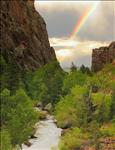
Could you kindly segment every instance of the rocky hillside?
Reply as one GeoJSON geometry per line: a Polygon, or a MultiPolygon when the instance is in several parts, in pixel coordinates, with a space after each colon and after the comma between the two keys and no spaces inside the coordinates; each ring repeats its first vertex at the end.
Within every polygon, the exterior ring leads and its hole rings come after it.
{"type": "Polygon", "coordinates": [[[92,70],[94,71],[98,71],[103,68],[103,66],[107,63],[113,63],[111,62],[115,61],[115,42],[113,42],[107,47],[102,47],[94,49],[93,48],[92,57],[92,70]]]}
{"type": "Polygon", "coordinates": [[[34,7],[34,0],[24,0],[10,1],[6,1],[2,0],[1,3],[1,22],[0,26],[1,30],[1,42],[0,46],[2,50],[2,54],[6,56],[13,56],[15,59],[18,65],[21,69],[27,70],[29,69],[34,70],[39,67],[44,65],[52,60],[56,60],[56,58],[54,50],[50,45],[48,40],[48,36],[46,28],[46,25],[43,19],[38,12],[37,13],[34,7]]]}

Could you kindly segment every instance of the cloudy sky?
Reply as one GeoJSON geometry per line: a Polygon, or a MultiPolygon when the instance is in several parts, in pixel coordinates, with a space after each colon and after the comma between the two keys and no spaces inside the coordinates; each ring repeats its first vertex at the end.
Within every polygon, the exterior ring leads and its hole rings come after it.
{"type": "Polygon", "coordinates": [[[90,67],[91,65],[91,58],[92,50],[93,48],[97,48],[101,46],[105,46],[110,44],[112,42],[111,41],[115,40],[115,2],[113,1],[40,1],[36,0],[35,3],[35,7],[38,12],[42,15],[46,23],[49,37],[50,44],[55,48],[56,55],[62,67],[66,68],[67,67],[71,66],[72,61],[73,62],[78,66],[85,64],[85,65],[90,67]]]}

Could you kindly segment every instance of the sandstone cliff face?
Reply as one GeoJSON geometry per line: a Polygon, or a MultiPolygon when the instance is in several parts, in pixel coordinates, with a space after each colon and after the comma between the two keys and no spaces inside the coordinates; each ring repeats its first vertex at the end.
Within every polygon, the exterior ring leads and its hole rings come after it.
{"type": "Polygon", "coordinates": [[[48,39],[48,35],[46,29],[46,25],[43,19],[38,12],[37,13],[34,7],[34,0],[16,0],[8,1],[2,0],[1,3],[1,26],[0,24],[1,32],[1,43],[0,47],[1,47],[3,54],[4,52],[8,55],[12,55],[15,58],[18,65],[21,69],[30,69],[34,70],[47,63],[51,61],[56,59],[55,53],[53,48],[51,48],[48,39]]]}
{"type": "Polygon", "coordinates": [[[103,68],[104,65],[108,63],[111,63],[115,61],[115,42],[113,42],[107,47],[102,47],[94,49],[93,48],[92,57],[92,70],[94,71],[98,71],[103,68]]]}

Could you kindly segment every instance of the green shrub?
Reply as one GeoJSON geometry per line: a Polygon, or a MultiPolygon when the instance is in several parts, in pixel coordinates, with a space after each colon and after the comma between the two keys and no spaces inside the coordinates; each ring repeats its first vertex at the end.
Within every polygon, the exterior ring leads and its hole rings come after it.
{"type": "Polygon", "coordinates": [[[11,54],[8,54],[8,56],[6,59],[4,55],[3,56],[1,52],[0,59],[0,65],[1,69],[0,80],[1,86],[0,91],[1,91],[5,88],[9,89],[11,92],[11,94],[14,94],[16,90],[20,87],[21,78],[21,74],[23,73],[21,73],[19,68],[14,57],[11,56],[11,54]]]}
{"type": "Polygon", "coordinates": [[[55,108],[55,116],[58,122],[58,126],[63,127],[65,123],[66,124],[69,124],[73,126],[78,125],[78,126],[86,124],[87,120],[87,109],[85,103],[84,96],[87,92],[87,88],[78,86],[76,86],[71,90],[71,94],[68,95],[61,99],[58,103],[55,108]]]}
{"type": "Polygon", "coordinates": [[[74,128],[72,129],[66,133],[65,132],[64,136],[62,136],[59,146],[60,150],[72,150],[76,149],[76,150],[81,148],[82,145],[84,145],[84,143],[87,143],[88,137],[89,135],[86,133],[82,133],[81,129],[79,128],[74,128]]]}
{"type": "Polygon", "coordinates": [[[105,122],[109,120],[110,119],[110,115],[111,103],[111,95],[109,94],[107,94],[100,92],[96,93],[93,93],[92,96],[92,100],[93,104],[97,106],[94,116],[97,121],[101,122],[105,122]]]}
{"type": "Polygon", "coordinates": [[[112,124],[111,123],[103,125],[100,129],[101,136],[104,137],[115,137],[115,123],[112,124]]]}
{"type": "Polygon", "coordinates": [[[64,71],[60,68],[58,62],[55,62],[55,61],[46,65],[32,73],[31,72],[26,74],[24,81],[25,85],[25,89],[26,89],[28,94],[33,98],[31,99],[35,99],[39,101],[42,101],[44,105],[51,103],[55,104],[59,99],[62,93],[62,89],[63,79],[65,75],[64,71]]]}
{"type": "Polygon", "coordinates": [[[22,89],[18,90],[17,91],[15,95],[11,96],[9,90],[5,89],[1,94],[1,101],[2,109],[1,114],[2,122],[2,126],[5,126],[8,130],[11,137],[11,141],[14,146],[17,145],[21,145],[31,134],[33,130],[34,125],[37,121],[39,117],[38,113],[33,109],[33,106],[31,100],[22,89]]]}
{"type": "Polygon", "coordinates": [[[1,136],[0,137],[1,141],[0,139],[1,143],[0,146],[1,150],[12,150],[11,139],[11,138],[8,131],[4,129],[2,129],[0,133],[1,136]]]}
{"type": "Polygon", "coordinates": [[[112,120],[115,120],[115,89],[114,87],[112,94],[111,109],[110,107],[111,114],[110,115],[110,116],[112,120]]]}
{"type": "Polygon", "coordinates": [[[69,74],[65,76],[63,83],[63,87],[62,88],[64,95],[69,94],[71,90],[71,88],[75,86],[76,85],[78,85],[83,86],[86,82],[88,75],[87,74],[83,74],[81,71],[77,70],[75,71],[74,71],[69,74]]]}

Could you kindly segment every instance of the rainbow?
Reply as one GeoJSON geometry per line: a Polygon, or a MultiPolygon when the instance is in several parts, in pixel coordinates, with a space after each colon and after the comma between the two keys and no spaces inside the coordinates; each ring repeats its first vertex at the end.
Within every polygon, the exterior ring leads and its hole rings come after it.
{"type": "Polygon", "coordinates": [[[92,14],[95,10],[97,6],[98,3],[94,3],[96,4],[92,4],[94,5],[90,7],[91,8],[86,9],[82,16],[80,18],[77,22],[71,34],[70,35],[70,39],[71,39],[75,38],[76,34],[80,31],[83,25],[84,25],[87,20],[92,14]]]}

